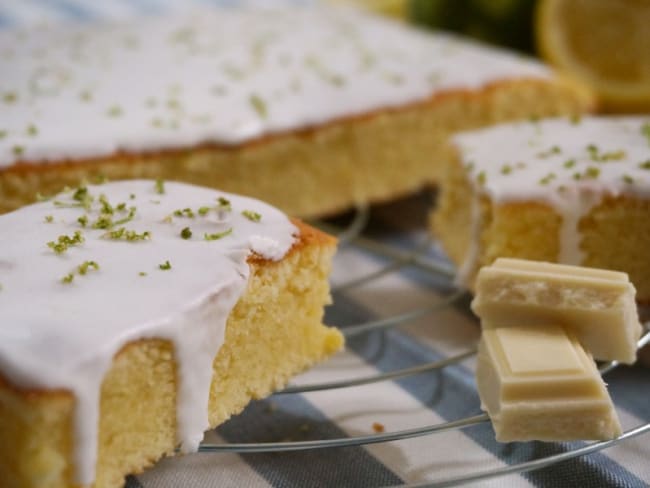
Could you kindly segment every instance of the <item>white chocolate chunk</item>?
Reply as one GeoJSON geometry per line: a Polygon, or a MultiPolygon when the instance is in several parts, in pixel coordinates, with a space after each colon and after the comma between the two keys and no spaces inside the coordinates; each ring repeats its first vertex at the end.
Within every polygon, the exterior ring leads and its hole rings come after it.
{"type": "Polygon", "coordinates": [[[554,441],[588,439],[611,439],[621,434],[621,427],[610,397],[593,361],[577,340],[561,326],[548,324],[534,326],[495,328],[484,329],[479,348],[476,373],[477,385],[483,408],[489,414],[498,440],[503,442],[535,440],[554,441]]]}
{"type": "Polygon", "coordinates": [[[577,353],[569,342],[557,341],[554,335],[541,333],[535,330],[531,333],[524,329],[515,327],[510,330],[504,329],[496,329],[495,332],[499,337],[508,366],[513,374],[522,375],[533,374],[541,370],[545,372],[579,371],[582,367],[577,353]],[[536,341],[534,349],[519,346],[526,343],[532,335],[536,341]],[[557,359],[554,363],[549,364],[547,356],[557,359]],[[542,351],[544,354],[535,354],[542,351]]]}
{"type": "Polygon", "coordinates": [[[472,310],[482,319],[484,329],[496,323],[501,327],[534,325],[551,323],[560,324],[570,329],[580,342],[597,360],[616,360],[626,363],[633,363],[636,359],[636,344],[642,331],[638,316],[635,300],[636,291],[626,273],[582,267],[504,258],[499,258],[490,266],[482,268],[478,275],[476,283],[476,295],[472,303],[472,310]]]}

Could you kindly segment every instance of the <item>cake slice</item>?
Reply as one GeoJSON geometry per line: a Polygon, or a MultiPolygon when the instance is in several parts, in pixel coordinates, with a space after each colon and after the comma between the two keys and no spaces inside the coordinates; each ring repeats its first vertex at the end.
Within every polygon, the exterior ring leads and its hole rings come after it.
{"type": "Polygon", "coordinates": [[[472,289],[478,269],[500,257],[512,257],[615,270],[628,273],[637,291],[637,301],[650,302],[650,260],[647,251],[650,247],[650,117],[610,117],[560,118],[511,124],[460,134],[453,139],[457,157],[443,178],[441,195],[432,219],[433,231],[440,239],[448,255],[459,267],[458,281],[472,289]]]}
{"type": "Polygon", "coordinates": [[[335,239],[297,221],[292,221],[275,208],[252,199],[185,184],[136,180],[75,188],[46,201],[0,216],[0,439],[0,469],[3,487],[121,487],[126,474],[139,472],[165,455],[196,450],[204,432],[242,410],[251,399],[263,397],[286,384],[290,377],[341,348],[343,336],[321,324],[323,307],[329,300],[327,279],[335,239]]]}
{"type": "Polygon", "coordinates": [[[413,192],[437,180],[450,155],[447,136],[453,132],[521,118],[580,113],[592,108],[592,97],[580,87],[559,78],[544,65],[521,56],[442,33],[426,33],[395,22],[351,10],[322,7],[278,9],[216,9],[114,24],[47,26],[20,32],[0,31],[0,71],[3,75],[0,102],[0,213],[33,201],[38,191],[46,196],[86,179],[158,178],[184,181],[260,198],[295,216],[308,217],[332,213],[358,204],[387,200],[413,192]]]}

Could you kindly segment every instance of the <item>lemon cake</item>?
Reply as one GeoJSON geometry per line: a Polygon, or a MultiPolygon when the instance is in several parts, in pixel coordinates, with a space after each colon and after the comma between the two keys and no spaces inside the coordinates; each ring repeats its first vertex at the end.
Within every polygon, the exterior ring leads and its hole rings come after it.
{"type": "Polygon", "coordinates": [[[165,455],[196,450],[204,432],[242,410],[248,402],[282,387],[292,376],[342,347],[342,335],[321,324],[324,303],[329,301],[327,278],[335,239],[289,218],[273,207],[256,200],[185,184],[134,180],[70,189],[52,199],[0,216],[0,439],[0,470],[3,488],[92,486],[96,488],[123,486],[125,474],[139,472],[165,455]]]}
{"type": "Polygon", "coordinates": [[[433,229],[449,256],[459,266],[458,281],[471,289],[478,269],[500,257],[512,257],[616,270],[628,273],[637,291],[637,301],[650,302],[650,260],[647,252],[650,247],[650,117],[616,117],[562,118],[508,124],[458,135],[453,139],[457,154],[443,181],[438,207],[432,218],[433,229]]]}
{"type": "Polygon", "coordinates": [[[389,199],[412,192],[436,180],[451,151],[447,148],[448,133],[514,119],[577,113],[590,109],[593,99],[582,88],[561,79],[541,63],[446,34],[420,31],[399,23],[348,9],[323,6],[272,10],[218,9],[113,24],[45,26],[27,31],[7,31],[0,34],[0,213],[33,201],[37,192],[48,195],[84,180],[155,178],[183,181],[256,197],[300,218],[328,214],[359,204],[389,199]]]}

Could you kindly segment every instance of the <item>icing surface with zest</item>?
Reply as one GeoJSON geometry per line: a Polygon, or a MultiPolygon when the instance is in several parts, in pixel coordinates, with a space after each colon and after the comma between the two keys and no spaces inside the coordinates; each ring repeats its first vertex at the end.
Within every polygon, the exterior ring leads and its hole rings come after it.
{"type": "MultiPolygon", "coordinates": [[[[507,124],[460,134],[453,138],[477,199],[482,195],[487,195],[494,205],[516,202],[536,201],[548,204],[562,217],[558,263],[580,265],[583,257],[580,247],[579,221],[607,196],[631,195],[640,198],[650,198],[650,117],[589,117],[581,119],[560,118],[507,124]]],[[[478,249],[473,249],[463,266],[460,281],[466,281],[474,270],[478,256],[478,249]]],[[[478,246],[479,213],[472,211],[473,246],[478,246]]]]}
{"type": "Polygon", "coordinates": [[[177,439],[184,451],[195,450],[208,426],[208,402],[213,360],[224,339],[226,319],[244,290],[250,273],[246,258],[253,252],[269,260],[280,260],[292,247],[297,229],[282,212],[259,201],[185,184],[167,183],[162,187],[151,181],[130,181],[83,187],[63,193],[53,199],[0,216],[0,369],[4,377],[19,388],[67,389],[75,393],[75,460],[77,481],[84,484],[93,482],[95,469],[100,385],[114,355],[128,342],[146,337],[171,340],[178,370],[177,439]]]}
{"type": "Polygon", "coordinates": [[[269,134],[319,125],[340,118],[419,101],[447,90],[478,89],[498,80],[551,77],[547,68],[534,61],[444,34],[432,34],[345,8],[295,8],[280,10],[215,9],[167,17],[140,19],[131,23],[87,25],[44,26],[28,31],[0,31],[0,169],[18,161],[41,162],[109,156],[119,151],[138,152],[186,147],[203,143],[235,145],[269,134]]]}

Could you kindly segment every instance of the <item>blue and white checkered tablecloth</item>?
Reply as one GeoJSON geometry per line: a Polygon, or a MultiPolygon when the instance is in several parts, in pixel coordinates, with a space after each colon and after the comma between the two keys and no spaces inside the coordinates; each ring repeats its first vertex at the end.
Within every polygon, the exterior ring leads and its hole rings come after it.
{"type": "MultiPolygon", "coordinates": [[[[265,454],[203,453],[163,460],[142,475],[127,479],[127,488],[310,486],[308,487],[381,486],[433,482],[518,463],[574,449],[584,443],[497,443],[489,422],[461,430],[453,430],[424,437],[366,446],[265,454]]],[[[207,435],[208,442],[254,442],[319,439],[371,434],[379,423],[389,432],[453,420],[481,413],[473,375],[474,357],[442,370],[365,386],[296,395],[277,395],[249,406],[245,412],[207,435]]],[[[414,320],[394,330],[378,331],[349,339],[345,353],[301,376],[296,383],[310,383],[365,376],[435,361],[473,348],[479,336],[477,321],[468,311],[466,299],[454,305],[414,320]]],[[[606,450],[522,475],[516,474],[472,484],[473,486],[616,487],[645,487],[650,479],[650,437],[643,434],[606,450]]],[[[406,267],[367,283],[335,294],[333,306],[327,311],[327,322],[344,327],[431,306],[449,291],[446,280],[413,267],[406,267]]],[[[237,0],[115,0],[108,2],[73,0],[6,0],[0,3],[0,28],[8,28],[62,20],[85,21],[128,18],[137,15],[163,14],[188,8],[242,4],[237,0]]],[[[426,207],[419,197],[379,209],[367,230],[373,239],[399,250],[413,250],[424,237],[426,207]],[[412,215],[419,225],[404,227],[404,214],[412,215]]],[[[605,376],[625,430],[650,422],[650,372],[642,367],[620,367],[605,376]]],[[[345,245],[336,258],[333,279],[334,286],[378,270],[388,263],[387,259],[358,245],[345,245]]],[[[277,4],[273,0],[250,1],[246,4],[277,4]]],[[[434,246],[428,253],[431,259],[441,259],[434,246]]],[[[312,3],[316,0],[293,0],[297,4],[312,3]]]]}

